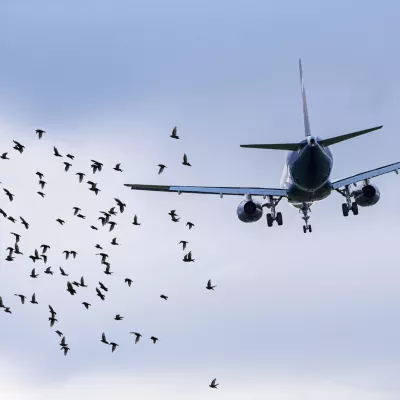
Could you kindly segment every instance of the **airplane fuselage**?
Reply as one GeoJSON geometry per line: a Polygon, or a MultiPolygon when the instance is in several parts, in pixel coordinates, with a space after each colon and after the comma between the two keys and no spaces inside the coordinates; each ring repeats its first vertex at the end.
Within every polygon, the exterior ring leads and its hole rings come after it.
{"type": "Polygon", "coordinates": [[[299,142],[303,146],[297,151],[292,151],[287,154],[286,160],[281,182],[281,187],[288,190],[287,200],[294,206],[301,206],[303,202],[311,203],[321,200],[329,196],[332,190],[330,181],[330,177],[333,166],[333,156],[329,148],[319,144],[320,137],[309,136],[299,142]]]}

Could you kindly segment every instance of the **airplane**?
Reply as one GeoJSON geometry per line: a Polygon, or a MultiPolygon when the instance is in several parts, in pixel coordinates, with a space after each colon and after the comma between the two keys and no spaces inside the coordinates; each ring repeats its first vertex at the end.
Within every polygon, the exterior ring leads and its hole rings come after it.
{"type": "Polygon", "coordinates": [[[377,186],[370,183],[370,179],[391,172],[399,173],[400,162],[395,163],[337,180],[330,181],[333,164],[333,156],[329,147],[333,145],[382,128],[384,126],[380,126],[325,139],[311,134],[305,87],[303,77],[303,72],[301,59],[299,59],[299,66],[305,136],[305,138],[296,143],[270,144],[259,144],[241,145],[242,148],[281,150],[288,151],[279,188],[180,186],[132,184],[124,184],[134,190],[158,191],[184,193],[211,194],[219,194],[221,198],[225,195],[232,195],[245,196],[245,200],[240,203],[237,209],[237,216],[242,222],[251,223],[260,220],[263,214],[263,208],[266,207],[271,211],[265,215],[268,227],[272,227],[275,221],[279,227],[283,224],[282,213],[276,211],[278,203],[284,198],[301,213],[304,221],[303,233],[312,232],[312,228],[309,223],[311,207],[315,202],[325,199],[334,191],[339,193],[346,199],[342,206],[343,217],[348,217],[350,210],[354,215],[358,215],[358,206],[365,207],[376,205],[380,198],[380,192],[377,186]],[[261,196],[268,201],[264,205],[253,199],[253,196],[261,196]],[[357,189],[358,182],[362,182],[362,187],[357,189]],[[351,186],[352,184],[356,189],[352,191],[351,186]]]}

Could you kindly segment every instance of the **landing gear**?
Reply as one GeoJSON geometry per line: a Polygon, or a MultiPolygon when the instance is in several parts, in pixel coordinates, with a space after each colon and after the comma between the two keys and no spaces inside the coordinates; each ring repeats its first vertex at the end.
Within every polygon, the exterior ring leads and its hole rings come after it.
{"type": "Polygon", "coordinates": [[[311,212],[310,205],[309,203],[302,203],[301,208],[300,206],[299,212],[302,212],[303,214],[302,218],[305,222],[305,225],[303,225],[303,232],[306,233],[307,233],[307,231],[311,233],[312,232],[312,228],[311,225],[308,224],[308,221],[310,217],[308,214],[311,212]]]}
{"type": "Polygon", "coordinates": [[[282,198],[274,199],[273,196],[268,196],[268,202],[262,205],[262,207],[266,207],[272,210],[271,211],[271,212],[266,214],[267,224],[268,227],[272,227],[275,220],[280,227],[283,223],[282,214],[281,212],[276,212],[276,207],[282,198]]]}
{"type": "Polygon", "coordinates": [[[340,194],[346,198],[346,203],[342,203],[342,212],[344,217],[346,217],[349,215],[349,211],[352,211],[353,215],[358,215],[358,205],[356,202],[352,202],[352,198],[353,194],[350,190],[348,185],[346,186],[345,186],[344,190],[336,189],[340,194]]]}

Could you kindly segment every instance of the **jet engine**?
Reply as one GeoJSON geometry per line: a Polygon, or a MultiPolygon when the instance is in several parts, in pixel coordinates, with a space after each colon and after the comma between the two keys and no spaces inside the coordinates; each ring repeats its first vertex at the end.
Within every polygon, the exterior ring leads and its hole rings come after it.
{"type": "Polygon", "coordinates": [[[353,191],[353,195],[356,203],[360,206],[362,207],[366,207],[374,205],[379,201],[380,197],[380,193],[376,185],[369,184],[364,186],[362,187],[364,188],[353,191]]]}
{"type": "Polygon", "coordinates": [[[237,215],[239,219],[243,222],[249,223],[250,222],[255,222],[259,220],[262,216],[263,214],[263,209],[260,203],[252,200],[243,200],[239,205],[237,209],[237,215]]]}

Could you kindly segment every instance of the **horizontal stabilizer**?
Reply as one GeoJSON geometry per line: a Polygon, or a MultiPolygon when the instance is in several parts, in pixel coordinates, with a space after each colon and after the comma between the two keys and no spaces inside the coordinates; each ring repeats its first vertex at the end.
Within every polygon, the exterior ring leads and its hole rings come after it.
{"type": "Polygon", "coordinates": [[[285,143],[283,144],[256,144],[244,145],[240,145],[240,147],[245,148],[268,149],[277,150],[293,151],[298,151],[301,147],[301,143],[285,143]]]}
{"type": "Polygon", "coordinates": [[[319,142],[322,146],[326,147],[346,140],[368,133],[373,131],[381,129],[384,126],[380,126],[376,127],[351,133],[327,139],[320,140],[319,142]]]}

